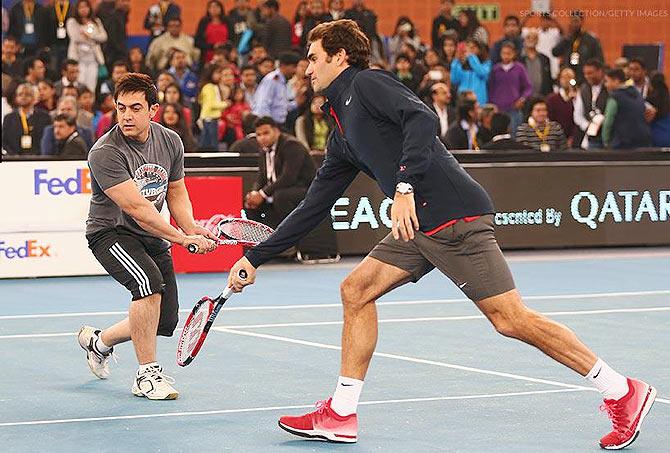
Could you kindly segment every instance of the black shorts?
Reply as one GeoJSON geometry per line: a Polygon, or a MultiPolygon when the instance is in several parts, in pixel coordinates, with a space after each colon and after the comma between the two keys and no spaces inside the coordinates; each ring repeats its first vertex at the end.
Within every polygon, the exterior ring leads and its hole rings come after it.
{"type": "Polygon", "coordinates": [[[132,295],[132,300],[138,300],[153,294],[161,294],[161,307],[158,334],[164,336],[172,336],[178,321],[178,298],[176,280],[169,245],[161,239],[141,236],[122,228],[114,228],[87,235],[88,244],[95,257],[112,277],[128,289],[132,295]]]}
{"type": "Polygon", "coordinates": [[[453,281],[469,299],[476,302],[515,289],[513,278],[495,238],[492,215],[485,215],[471,222],[460,221],[429,236],[421,232],[416,232],[414,240],[407,242],[395,240],[391,234],[386,237],[370,252],[369,256],[383,262],[404,270],[411,274],[411,281],[415,282],[436,267],[453,281]]]}

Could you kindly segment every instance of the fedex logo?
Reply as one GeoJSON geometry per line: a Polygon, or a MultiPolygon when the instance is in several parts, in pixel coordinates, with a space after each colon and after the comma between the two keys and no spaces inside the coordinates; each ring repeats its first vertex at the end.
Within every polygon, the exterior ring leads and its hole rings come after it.
{"type": "Polygon", "coordinates": [[[61,195],[65,193],[69,195],[80,194],[91,194],[91,178],[89,169],[85,168],[81,169],[77,169],[75,176],[69,178],[63,179],[56,177],[48,177],[48,169],[34,169],[34,195],[40,195],[43,191],[47,191],[52,195],[61,195]]]}
{"type": "Polygon", "coordinates": [[[24,243],[16,247],[6,245],[6,241],[0,241],[0,257],[3,257],[7,259],[12,259],[39,258],[50,257],[52,256],[50,248],[50,245],[41,244],[36,240],[26,240],[24,243]]]}

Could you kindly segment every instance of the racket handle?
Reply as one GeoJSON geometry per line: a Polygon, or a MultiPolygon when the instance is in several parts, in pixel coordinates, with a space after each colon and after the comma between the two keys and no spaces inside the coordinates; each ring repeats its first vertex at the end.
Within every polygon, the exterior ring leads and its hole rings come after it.
{"type": "Polygon", "coordinates": [[[192,244],[188,244],[187,248],[190,253],[194,254],[198,252],[199,248],[197,244],[193,243],[192,244]]]}

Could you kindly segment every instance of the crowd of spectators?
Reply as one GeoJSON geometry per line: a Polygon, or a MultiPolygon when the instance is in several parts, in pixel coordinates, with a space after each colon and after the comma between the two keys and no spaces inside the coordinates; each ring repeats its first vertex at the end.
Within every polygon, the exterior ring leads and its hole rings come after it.
{"type": "Polygon", "coordinates": [[[236,0],[229,11],[220,0],[208,0],[194,33],[184,30],[181,8],[171,0],[159,0],[146,11],[144,25],[150,40],[147,49],[127,47],[127,22],[131,4],[130,0],[100,0],[95,8],[89,0],[53,0],[45,6],[34,0],[20,0],[8,11],[3,8],[2,79],[3,154],[85,157],[93,142],[116,124],[113,96],[115,83],[127,72],[143,72],[155,78],[161,106],[154,120],[180,133],[187,150],[258,152],[253,123],[255,117],[270,117],[281,131],[295,136],[307,149],[325,151],[326,140],[334,124],[321,108],[326,100],[320,93],[313,93],[306,77],[305,49],[309,32],[320,23],[344,18],[356,21],[370,40],[372,48],[372,68],[391,71],[437,114],[439,135],[448,149],[479,150],[530,149],[543,152],[569,149],[615,149],[670,145],[670,100],[663,72],[648,72],[648,63],[640,58],[605,63],[600,40],[587,30],[583,13],[573,10],[566,30],[548,14],[504,18],[504,34],[495,40],[473,10],[460,8],[452,0],[442,0],[426,40],[408,16],[399,17],[392,36],[383,36],[377,30],[377,15],[360,0],[300,1],[292,18],[280,15],[278,0],[236,0]]]}

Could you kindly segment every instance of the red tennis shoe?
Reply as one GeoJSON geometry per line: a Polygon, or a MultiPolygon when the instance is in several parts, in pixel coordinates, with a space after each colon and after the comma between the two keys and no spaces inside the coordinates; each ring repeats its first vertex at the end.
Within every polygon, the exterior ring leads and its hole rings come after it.
{"type": "Polygon", "coordinates": [[[355,443],[357,440],[357,432],[358,426],[356,413],[346,416],[340,416],[330,408],[332,397],[325,401],[320,401],[316,403],[316,411],[308,413],[298,417],[286,416],[281,417],[278,423],[279,427],[292,434],[305,438],[323,440],[342,443],[355,443]]]}
{"type": "Polygon", "coordinates": [[[638,380],[627,378],[629,390],[627,394],[618,400],[605,400],[600,409],[606,412],[611,420],[613,425],[613,430],[602,438],[600,441],[601,448],[611,450],[623,449],[633,443],[639,435],[641,425],[645,417],[650,410],[656,397],[657,390],[644,382],[638,380]]]}

